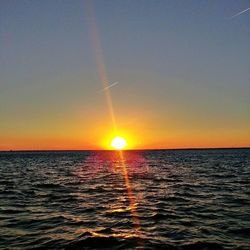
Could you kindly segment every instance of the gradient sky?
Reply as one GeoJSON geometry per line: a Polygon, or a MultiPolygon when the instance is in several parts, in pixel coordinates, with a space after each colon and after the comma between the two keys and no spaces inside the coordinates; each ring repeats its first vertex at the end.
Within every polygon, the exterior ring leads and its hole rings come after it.
{"type": "MultiPolygon", "coordinates": [[[[131,138],[131,148],[175,148],[198,147],[229,147],[250,146],[250,83],[249,70],[250,60],[249,39],[250,10],[233,18],[230,18],[237,13],[250,7],[250,1],[212,0],[183,1],[173,0],[98,0],[90,2],[93,7],[108,78],[111,83],[118,81],[117,85],[111,88],[112,99],[119,130],[124,134],[131,138]]],[[[102,85],[98,73],[91,36],[91,25],[86,11],[87,1],[73,0],[34,1],[26,0],[0,0],[0,150],[19,149],[103,149],[103,143],[112,132],[112,125],[102,85]]]]}

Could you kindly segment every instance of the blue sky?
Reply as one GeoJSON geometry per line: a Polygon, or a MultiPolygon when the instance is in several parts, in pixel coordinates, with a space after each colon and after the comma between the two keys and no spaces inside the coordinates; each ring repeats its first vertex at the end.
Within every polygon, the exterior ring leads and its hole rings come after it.
{"type": "MultiPolygon", "coordinates": [[[[143,145],[160,145],[166,147],[173,144],[174,134],[187,139],[182,144],[188,147],[188,136],[196,132],[202,135],[209,133],[216,139],[224,130],[223,143],[218,141],[217,145],[246,146],[249,141],[250,120],[249,54],[249,31],[250,11],[231,19],[234,14],[250,7],[249,1],[194,1],[106,0],[90,1],[93,6],[109,82],[120,82],[112,90],[113,103],[120,126],[135,122],[135,126],[139,131],[141,126],[152,135],[143,145]]],[[[71,130],[82,131],[81,138],[88,145],[88,133],[97,133],[92,130],[92,124],[100,123],[109,124],[109,120],[105,99],[100,92],[102,88],[98,75],[90,33],[90,28],[86,11],[87,1],[49,1],[1,0],[0,6],[0,111],[1,121],[0,130],[1,148],[22,148],[23,143],[15,142],[25,138],[33,138],[27,147],[36,148],[36,138],[44,137],[48,142],[52,138],[71,138],[71,130]]],[[[201,142],[197,140],[197,145],[215,145],[205,137],[201,137],[201,142]]],[[[177,146],[182,146],[181,141],[177,146]]]]}

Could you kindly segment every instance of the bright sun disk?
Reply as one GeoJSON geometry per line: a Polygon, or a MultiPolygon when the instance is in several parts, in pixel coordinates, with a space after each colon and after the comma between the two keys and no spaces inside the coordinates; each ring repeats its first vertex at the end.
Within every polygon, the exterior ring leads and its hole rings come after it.
{"type": "Polygon", "coordinates": [[[121,137],[117,136],[112,140],[111,145],[112,147],[118,150],[120,150],[127,146],[127,143],[125,139],[121,137]]]}

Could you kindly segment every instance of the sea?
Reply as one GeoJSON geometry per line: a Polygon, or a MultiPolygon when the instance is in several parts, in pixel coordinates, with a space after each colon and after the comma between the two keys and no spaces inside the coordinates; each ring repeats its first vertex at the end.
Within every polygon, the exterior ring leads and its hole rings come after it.
{"type": "Polygon", "coordinates": [[[205,250],[230,249],[245,250],[250,249],[250,149],[192,149],[184,150],[96,151],[37,151],[15,152],[0,152],[0,249],[156,249],[205,250]]]}

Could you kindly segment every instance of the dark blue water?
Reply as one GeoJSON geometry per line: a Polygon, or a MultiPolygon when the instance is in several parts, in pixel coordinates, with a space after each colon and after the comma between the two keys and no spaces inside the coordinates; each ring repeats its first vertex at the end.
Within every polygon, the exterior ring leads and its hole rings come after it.
{"type": "Polygon", "coordinates": [[[0,249],[164,249],[250,249],[250,149],[228,149],[226,150],[175,150],[153,151],[130,151],[124,152],[122,157],[117,152],[107,151],[55,152],[0,152],[0,249]]]}

